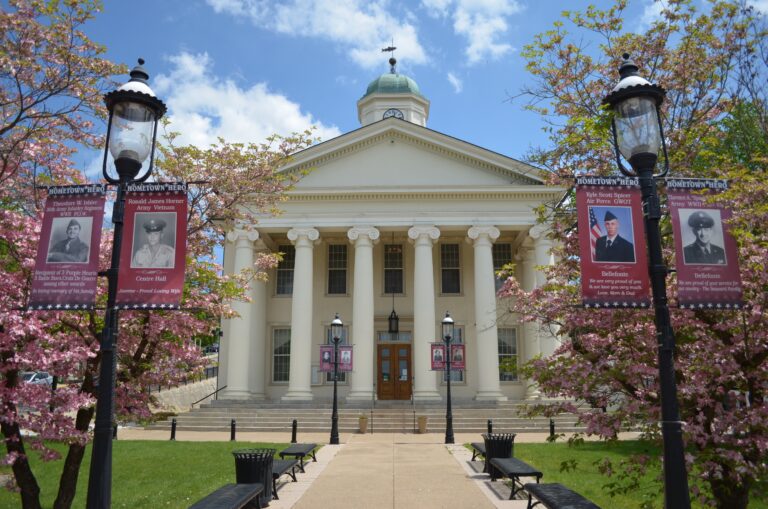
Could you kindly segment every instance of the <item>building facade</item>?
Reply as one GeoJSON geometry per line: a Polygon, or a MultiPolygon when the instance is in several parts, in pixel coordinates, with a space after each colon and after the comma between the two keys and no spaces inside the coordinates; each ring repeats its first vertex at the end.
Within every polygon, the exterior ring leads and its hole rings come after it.
{"type": "Polygon", "coordinates": [[[552,263],[550,242],[542,225],[536,225],[535,207],[561,198],[564,189],[546,186],[544,172],[532,166],[427,128],[430,104],[413,80],[397,72],[393,69],[372,82],[357,105],[361,128],[299,152],[282,171],[306,173],[288,194],[279,216],[261,218],[252,228],[236,228],[226,234],[224,271],[234,274],[251,265],[260,251],[283,253],[283,260],[265,283],[255,282],[250,289],[251,302],[234,302],[239,318],[224,321],[220,357],[221,398],[292,403],[331,399],[333,376],[319,371],[320,345],[330,343],[330,324],[337,312],[345,324],[342,344],[353,345],[354,369],[340,378],[339,395],[350,403],[389,400],[439,401],[445,394],[445,373],[430,370],[430,344],[441,341],[441,320],[447,310],[457,324],[454,341],[465,344],[466,370],[452,373],[452,396],[457,400],[501,401],[537,398],[536,387],[503,366],[519,365],[537,355],[549,355],[555,350],[554,338],[534,324],[522,325],[516,316],[504,310],[494,295],[501,284],[494,271],[511,262],[527,290],[543,283],[543,275],[535,267],[552,263]],[[393,311],[399,318],[398,333],[390,333],[388,321],[393,311]]]}

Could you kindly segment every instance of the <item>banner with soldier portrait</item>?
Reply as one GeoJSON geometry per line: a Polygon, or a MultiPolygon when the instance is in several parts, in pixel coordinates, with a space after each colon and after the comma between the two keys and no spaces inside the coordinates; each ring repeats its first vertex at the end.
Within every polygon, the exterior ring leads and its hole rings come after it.
{"type": "Polygon", "coordinates": [[[743,306],[742,290],[735,239],[730,235],[727,222],[733,212],[723,204],[707,202],[710,196],[728,188],[728,181],[715,179],[667,179],[667,198],[673,226],[676,257],[676,271],[678,283],[678,305],[683,308],[734,309],[743,306]]]}
{"type": "Polygon", "coordinates": [[[116,303],[119,308],[148,309],[170,309],[179,307],[183,291],[185,267],[186,243],[187,189],[185,183],[143,183],[129,185],[125,197],[123,240],[121,248],[116,303]]]}
{"type": "Polygon", "coordinates": [[[50,187],[48,193],[28,307],[29,309],[70,310],[94,308],[95,302],[101,235],[105,201],[105,187],[102,183],[91,185],[50,187]]]}
{"type": "Polygon", "coordinates": [[[581,270],[582,301],[585,307],[613,308],[649,307],[651,301],[640,189],[637,178],[617,177],[578,177],[576,181],[576,194],[581,270]]]}

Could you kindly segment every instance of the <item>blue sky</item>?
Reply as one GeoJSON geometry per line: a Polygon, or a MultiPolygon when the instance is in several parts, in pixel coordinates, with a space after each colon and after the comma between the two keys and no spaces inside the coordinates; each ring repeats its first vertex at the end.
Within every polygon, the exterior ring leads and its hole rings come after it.
{"type": "MultiPolygon", "coordinates": [[[[539,116],[523,111],[523,102],[506,103],[507,95],[516,93],[532,79],[519,52],[536,34],[551,28],[563,9],[583,9],[590,3],[602,4],[606,1],[500,0],[416,0],[404,2],[381,0],[286,0],[279,2],[260,0],[105,0],[104,10],[84,28],[92,39],[107,46],[107,58],[133,67],[138,56],[144,57],[152,88],[169,105],[169,114],[185,142],[204,145],[222,136],[229,141],[260,141],[273,132],[285,134],[314,125],[324,140],[358,128],[356,104],[371,80],[388,71],[388,54],[380,51],[394,40],[399,71],[413,78],[432,105],[427,127],[515,158],[522,158],[531,146],[547,145],[539,116]]],[[[648,24],[659,7],[651,0],[630,0],[627,29],[639,29],[648,24]]]]}

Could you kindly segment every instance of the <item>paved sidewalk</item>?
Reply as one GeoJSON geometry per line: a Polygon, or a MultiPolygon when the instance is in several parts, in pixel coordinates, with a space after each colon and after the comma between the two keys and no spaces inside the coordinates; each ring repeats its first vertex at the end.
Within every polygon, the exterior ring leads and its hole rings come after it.
{"type": "MultiPolygon", "coordinates": [[[[364,509],[395,508],[433,509],[451,507],[524,509],[528,503],[523,500],[508,501],[509,489],[501,482],[492,483],[487,475],[479,472],[481,462],[471,462],[471,453],[463,444],[481,440],[478,433],[457,433],[454,445],[444,445],[444,433],[413,434],[393,433],[359,434],[341,433],[339,445],[327,445],[329,433],[299,433],[297,442],[325,444],[317,454],[317,462],[306,462],[305,473],[298,473],[296,483],[284,475],[278,485],[279,500],[273,500],[268,507],[272,509],[312,509],[323,507],[364,509]]],[[[119,439],[140,440],[169,440],[168,431],[131,428],[120,428],[119,439]]],[[[290,442],[290,432],[245,432],[237,434],[238,441],[285,443],[290,442]]],[[[178,441],[229,441],[229,432],[180,432],[176,433],[178,441]]],[[[521,433],[516,436],[515,443],[533,443],[546,441],[547,433],[521,433]]],[[[635,434],[622,434],[622,438],[634,438],[635,434]]]]}

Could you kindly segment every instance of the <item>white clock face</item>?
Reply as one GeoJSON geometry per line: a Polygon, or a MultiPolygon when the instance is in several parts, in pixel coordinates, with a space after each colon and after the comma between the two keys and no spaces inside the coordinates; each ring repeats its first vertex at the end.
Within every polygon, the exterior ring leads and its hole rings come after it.
{"type": "Polygon", "coordinates": [[[403,114],[399,109],[398,109],[393,108],[386,110],[383,115],[384,120],[385,119],[389,117],[394,117],[400,119],[404,119],[404,115],[403,114]]]}

